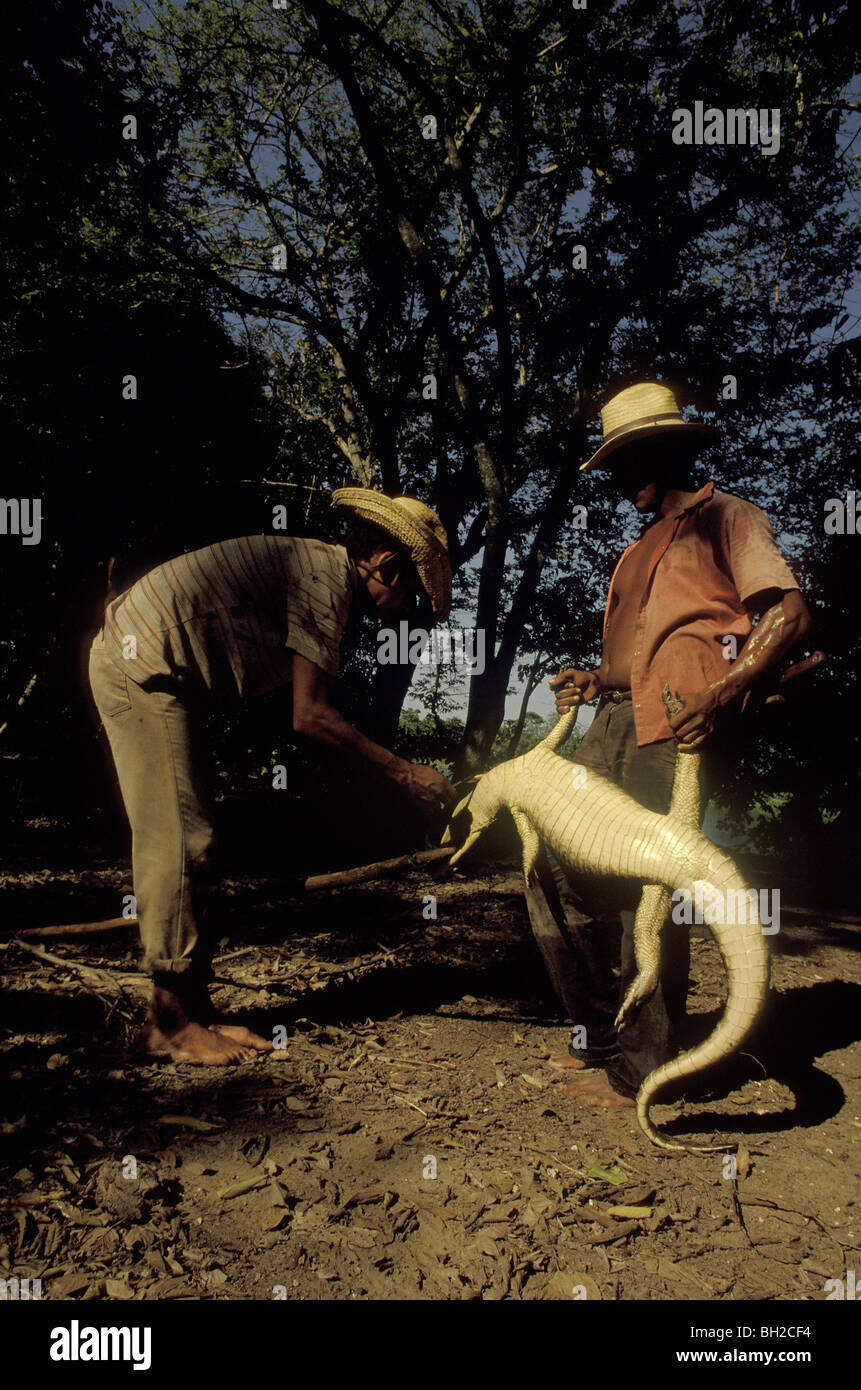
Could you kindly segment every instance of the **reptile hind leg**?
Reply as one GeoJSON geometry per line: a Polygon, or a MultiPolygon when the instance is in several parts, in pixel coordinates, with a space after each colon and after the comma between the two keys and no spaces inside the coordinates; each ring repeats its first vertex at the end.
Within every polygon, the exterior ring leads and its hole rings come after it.
{"type": "MultiPolygon", "coordinates": [[[[656,989],[659,979],[661,940],[661,931],[670,914],[673,898],[664,885],[644,885],[634,921],[634,949],[638,972],[628,989],[616,1019],[617,1029],[635,1013],[656,989]]],[[[690,828],[699,830],[702,818],[700,779],[700,757],[698,753],[679,749],[676,756],[676,764],[668,814],[690,828]]],[[[665,686],[664,700],[671,712],[676,711],[665,686]]]]}
{"type": "Polygon", "coordinates": [[[540,841],[539,836],[526,815],[521,809],[511,806],[510,811],[516,828],[522,843],[523,853],[523,871],[526,882],[529,887],[533,887],[537,881],[536,865],[540,848],[540,841]]]}
{"type": "Polygon", "coordinates": [[[616,1029],[621,1028],[653,993],[657,986],[659,978],[661,940],[660,933],[669,912],[672,900],[669,891],[661,885],[644,885],[636,913],[633,928],[634,949],[638,972],[628,989],[615,1021],[616,1029]]]}

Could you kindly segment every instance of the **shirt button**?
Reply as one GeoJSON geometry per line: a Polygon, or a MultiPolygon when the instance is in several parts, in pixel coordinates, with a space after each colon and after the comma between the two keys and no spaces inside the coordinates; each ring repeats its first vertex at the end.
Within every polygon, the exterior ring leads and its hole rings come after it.
{"type": "Polygon", "coordinates": [[[641,708],[641,704],[640,703],[636,703],[635,706],[635,708],[639,710],[641,708]]]}

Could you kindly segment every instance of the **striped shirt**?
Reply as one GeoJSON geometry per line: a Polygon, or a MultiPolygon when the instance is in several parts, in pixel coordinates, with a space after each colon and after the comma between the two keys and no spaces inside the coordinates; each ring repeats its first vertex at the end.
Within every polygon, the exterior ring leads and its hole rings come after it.
{"type": "Polygon", "coordinates": [[[107,651],[139,685],[157,677],[203,686],[216,696],[245,697],[274,689],[291,680],[291,652],[298,652],[332,677],[338,674],[340,649],[359,579],[344,547],[310,539],[256,535],[223,541],[178,557],[152,570],[107,605],[104,628],[107,651]]]}

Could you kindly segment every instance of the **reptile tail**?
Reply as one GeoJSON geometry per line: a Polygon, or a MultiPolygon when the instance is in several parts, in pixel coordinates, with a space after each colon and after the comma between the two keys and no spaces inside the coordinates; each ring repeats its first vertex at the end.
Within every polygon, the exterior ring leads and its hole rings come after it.
{"type": "Polygon", "coordinates": [[[538,746],[549,751],[556,752],[566,742],[576,723],[579,706],[575,706],[561,716],[557,722],[538,746]]]}
{"type": "Polygon", "coordinates": [[[759,918],[757,893],[747,888],[731,860],[721,856],[721,862],[710,865],[709,880],[702,880],[703,900],[707,904],[715,888],[721,895],[725,913],[709,924],[723,958],[728,978],[728,990],[725,1011],[717,1028],[703,1043],[656,1069],[642,1083],[637,1096],[637,1114],[641,1128],[654,1144],[664,1149],[718,1152],[735,1150],[735,1143],[699,1145],[670,1140],[662,1136],[649,1121],[648,1111],[656,1092],[668,1082],[689,1076],[729,1055],[743,1041],[761,1010],[768,987],[768,951],[759,918]]]}

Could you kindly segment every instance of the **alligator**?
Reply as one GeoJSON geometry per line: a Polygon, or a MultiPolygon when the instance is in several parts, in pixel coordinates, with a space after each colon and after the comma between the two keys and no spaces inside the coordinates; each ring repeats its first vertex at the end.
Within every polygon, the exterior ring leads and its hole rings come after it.
{"type": "Polygon", "coordinates": [[[462,811],[470,817],[468,836],[449,861],[454,866],[472,847],[504,806],[508,806],[522,843],[524,876],[533,883],[541,840],[566,864],[582,872],[631,878],[645,884],[634,921],[634,943],[638,973],[627,992],[615,1023],[619,1029],[657,986],[661,928],[666,921],[673,894],[686,893],[708,905],[703,914],[721,952],[728,978],[727,1006],[717,1027],[705,1041],[655,1069],[642,1082],[635,1102],[640,1127],[653,1144],[664,1149],[721,1152],[737,1147],[728,1143],[697,1145],[669,1140],[650,1123],[649,1108],[657,1091],[670,1081],[685,1078],[731,1054],[747,1036],[764,1005],[769,983],[769,957],[758,913],[758,895],[749,890],[734,862],[701,832],[697,753],[679,749],[670,809],[665,816],[649,811],[601,775],[557,754],[577,719],[576,707],[561,717],[545,739],[528,753],[500,764],[479,778],[467,802],[454,809],[452,824],[462,811]],[[744,904],[744,912],[717,912],[714,904],[744,904]]]}

